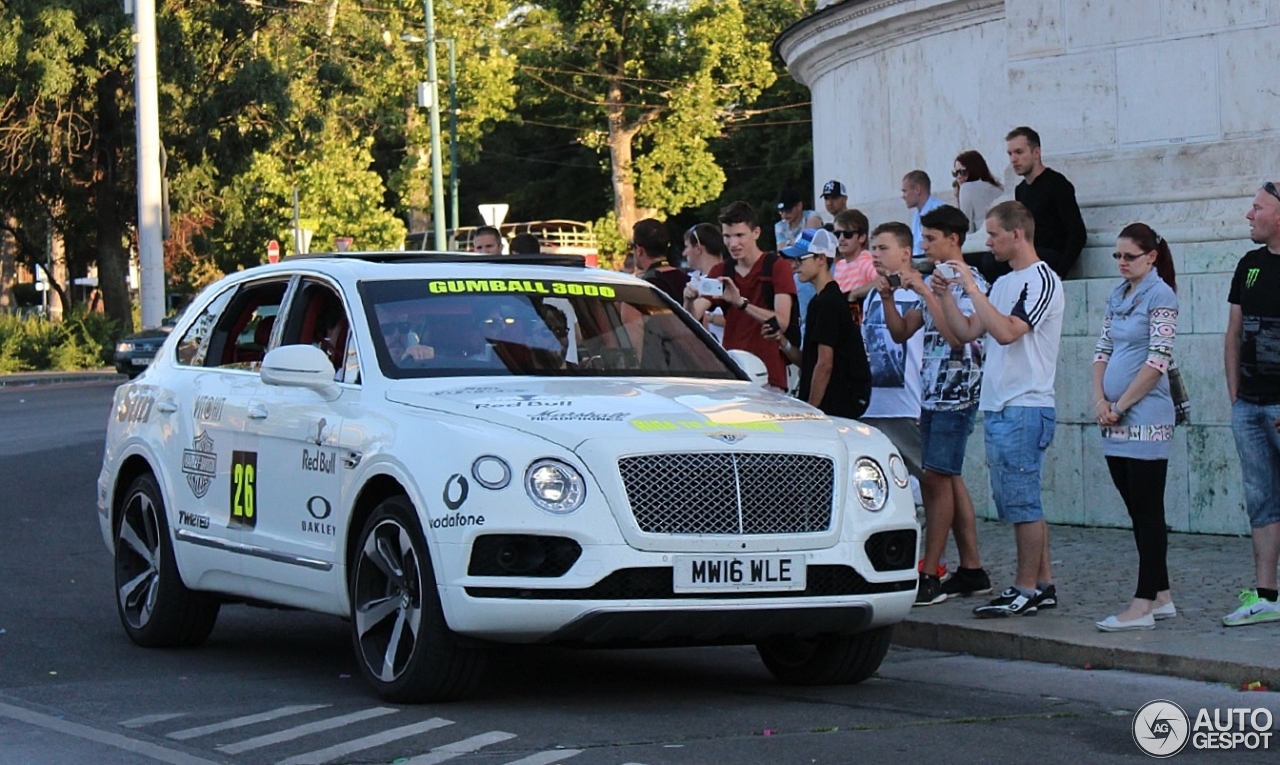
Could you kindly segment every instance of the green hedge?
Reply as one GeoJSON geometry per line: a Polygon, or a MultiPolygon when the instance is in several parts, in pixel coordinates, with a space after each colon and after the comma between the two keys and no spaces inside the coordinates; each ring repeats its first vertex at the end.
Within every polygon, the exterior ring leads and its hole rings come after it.
{"type": "Polygon", "coordinates": [[[60,323],[34,316],[22,317],[12,314],[0,314],[0,373],[28,371],[93,369],[112,364],[114,354],[114,344],[117,333],[116,323],[101,314],[80,309],[73,312],[60,323]]]}

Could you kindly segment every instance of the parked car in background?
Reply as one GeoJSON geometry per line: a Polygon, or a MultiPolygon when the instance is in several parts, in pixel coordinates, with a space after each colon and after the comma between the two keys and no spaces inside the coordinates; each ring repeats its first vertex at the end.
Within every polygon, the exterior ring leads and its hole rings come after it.
{"type": "Polygon", "coordinates": [[[177,317],[164,319],[160,327],[146,329],[127,335],[119,340],[115,347],[114,366],[118,372],[133,378],[141,374],[152,361],[172,330],[177,317]]]}
{"type": "Polygon", "coordinates": [[[744,352],[727,352],[685,311],[642,279],[586,267],[580,256],[388,252],[296,257],[229,275],[199,295],[145,373],[116,390],[96,492],[101,533],[114,559],[114,589],[123,630],[141,646],[191,646],[206,640],[224,603],[302,608],[347,619],[361,674],[380,696],[395,702],[441,701],[466,695],[480,679],[490,648],[507,642],[595,647],[752,644],[776,679],[793,684],[855,683],[872,675],[885,655],[893,625],[905,618],[914,601],[919,530],[905,463],[882,433],[857,421],[834,419],[794,398],[764,389],[764,362],[744,352]]]}

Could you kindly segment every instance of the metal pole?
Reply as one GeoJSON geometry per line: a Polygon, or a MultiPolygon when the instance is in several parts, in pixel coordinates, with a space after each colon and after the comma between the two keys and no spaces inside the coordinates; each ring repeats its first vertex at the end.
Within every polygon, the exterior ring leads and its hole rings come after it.
{"type": "Polygon", "coordinates": [[[451,211],[450,224],[456,238],[459,226],[459,176],[457,146],[458,107],[457,96],[456,61],[456,40],[451,38],[446,41],[448,45],[449,67],[450,131],[450,189],[451,211]]]}
{"type": "Polygon", "coordinates": [[[303,254],[303,246],[299,214],[299,196],[297,187],[295,185],[292,190],[293,214],[294,255],[299,255],[303,254]]]}
{"type": "Polygon", "coordinates": [[[138,233],[139,247],[141,307],[141,321],[143,328],[159,327],[163,318],[165,305],[165,281],[162,236],[162,193],[157,84],[158,76],[155,16],[155,0],[135,0],[136,61],[135,65],[137,116],[138,233]]]}
{"type": "Polygon", "coordinates": [[[433,0],[424,0],[424,10],[426,39],[425,43],[428,63],[428,83],[430,100],[429,111],[431,150],[432,195],[434,240],[434,248],[438,251],[447,250],[445,224],[440,129],[440,117],[435,46],[435,26],[433,0]]]}

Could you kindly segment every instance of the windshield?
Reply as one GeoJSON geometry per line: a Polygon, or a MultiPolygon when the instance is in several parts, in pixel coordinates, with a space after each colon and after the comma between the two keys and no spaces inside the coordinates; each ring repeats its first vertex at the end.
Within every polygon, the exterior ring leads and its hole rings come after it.
{"type": "Polygon", "coordinates": [[[648,286],[552,280],[438,280],[363,281],[360,286],[383,374],[394,379],[421,377],[539,375],[562,376],[676,376],[718,379],[740,379],[720,347],[683,312],[675,309],[648,286]]]}

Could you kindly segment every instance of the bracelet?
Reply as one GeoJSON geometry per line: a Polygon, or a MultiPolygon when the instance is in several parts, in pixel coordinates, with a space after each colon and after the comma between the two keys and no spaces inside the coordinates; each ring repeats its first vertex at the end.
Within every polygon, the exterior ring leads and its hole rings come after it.
{"type": "Polygon", "coordinates": [[[1124,415],[1125,411],[1120,409],[1117,403],[1111,403],[1110,411],[1120,416],[1124,415]]]}
{"type": "Polygon", "coordinates": [[[1107,404],[1108,403],[1105,398],[1101,399],[1098,399],[1095,403],[1095,410],[1099,405],[1103,404],[1107,404]]]}
{"type": "Polygon", "coordinates": [[[792,346],[789,341],[784,339],[784,343],[780,346],[780,350],[785,353],[785,352],[791,350],[792,346]]]}

